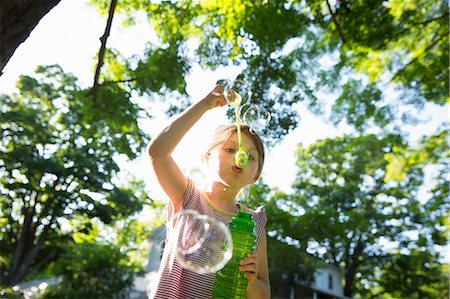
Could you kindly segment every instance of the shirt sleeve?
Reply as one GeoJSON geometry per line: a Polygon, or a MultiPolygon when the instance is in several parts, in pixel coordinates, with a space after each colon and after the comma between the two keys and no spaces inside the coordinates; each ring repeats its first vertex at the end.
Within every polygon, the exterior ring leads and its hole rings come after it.
{"type": "Polygon", "coordinates": [[[253,213],[253,217],[255,222],[256,222],[256,232],[257,238],[256,247],[258,247],[261,239],[262,239],[263,235],[265,232],[265,226],[267,222],[267,217],[263,206],[259,206],[253,213]]]}
{"type": "Polygon", "coordinates": [[[184,209],[192,204],[193,199],[194,201],[194,196],[198,193],[197,188],[196,190],[195,185],[192,180],[188,177],[187,179],[188,181],[186,189],[184,194],[183,199],[182,209],[184,209]]]}
{"type": "MultiPolygon", "coordinates": [[[[193,182],[189,177],[188,179],[188,183],[185,191],[183,197],[183,201],[182,206],[179,212],[177,213],[179,213],[186,209],[186,206],[190,206],[189,205],[192,201],[196,190],[193,182]]],[[[170,199],[167,205],[167,219],[165,219],[169,222],[172,222],[174,218],[172,218],[177,216],[175,215],[174,214],[174,206],[170,199]]]]}

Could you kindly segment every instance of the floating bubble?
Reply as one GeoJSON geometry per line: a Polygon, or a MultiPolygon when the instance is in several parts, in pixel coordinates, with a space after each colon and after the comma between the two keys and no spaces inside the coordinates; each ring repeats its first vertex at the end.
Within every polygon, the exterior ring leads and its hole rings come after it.
{"type": "Polygon", "coordinates": [[[255,103],[248,103],[241,106],[240,109],[239,114],[243,123],[248,126],[253,130],[257,131],[261,131],[268,126],[271,119],[271,115],[266,109],[258,107],[255,103]]]}
{"type": "Polygon", "coordinates": [[[234,87],[233,81],[226,79],[222,79],[224,80],[217,81],[224,86],[224,88],[223,93],[225,98],[227,99],[229,95],[229,94],[233,89],[233,85],[234,87]]]}
{"type": "Polygon", "coordinates": [[[223,94],[228,103],[235,106],[240,105],[242,101],[242,97],[236,90],[236,85],[237,83],[241,83],[241,81],[234,81],[227,79],[223,79],[216,82],[223,85],[224,89],[223,94]]]}
{"type": "Polygon", "coordinates": [[[232,256],[232,240],[229,230],[225,224],[210,217],[191,210],[186,210],[174,216],[176,222],[174,228],[175,245],[174,243],[175,257],[181,266],[189,270],[200,274],[213,273],[223,268],[232,256]]]}

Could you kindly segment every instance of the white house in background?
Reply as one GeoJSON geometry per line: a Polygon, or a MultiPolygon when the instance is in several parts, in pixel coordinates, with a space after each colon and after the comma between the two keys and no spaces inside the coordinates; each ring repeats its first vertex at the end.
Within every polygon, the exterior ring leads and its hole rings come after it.
{"type": "Polygon", "coordinates": [[[339,299],[351,299],[348,297],[344,296],[344,292],[342,284],[342,274],[341,270],[337,267],[332,265],[327,264],[322,268],[317,269],[314,275],[314,279],[312,284],[308,286],[313,291],[313,295],[312,299],[332,298],[339,299]]]}
{"type": "Polygon", "coordinates": [[[151,234],[149,238],[150,242],[150,246],[147,270],[148,273],[157,272],[159,268],[161,258],[164,247],[164,243],[166,235],[166,226],[162,225],[154,230],[152,234],[151,234]]]}

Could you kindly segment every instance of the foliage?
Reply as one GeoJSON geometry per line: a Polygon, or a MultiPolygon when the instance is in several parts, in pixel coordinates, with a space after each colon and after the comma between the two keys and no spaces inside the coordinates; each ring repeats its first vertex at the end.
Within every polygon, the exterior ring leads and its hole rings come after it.
{"type": "MultiPolygon", "coordinates": [[[[284,246],[283,252],[299,251],[344,268],[347,295],[362,293],[367,286],[381,278],[373,271],[384,271],[394,255],[379,244],[391,242],[400,249],[420,248],[421,252],[431,252],[434,245],[445,244],[442,225],[448,203],[443,160],[432,162],[432,157],[441,156],[445,149],[438,145],[435,152],[428,151],[434,142],[432,137],[418,148],[411,148],[402,140],[401,125],[418,121],[410,115],[423,108],[427,102],[441,105],[448,102],[448,1],[318,1],[167,1],[156,3],[134,0],[117,8],[131,19],[134,10],[145,10],[161,42],[183,55],[183,44],[192,44],[196,55],[186,63],[197,63],[211,69],[230,64],[241,65],[243,70],[237,79],[241,82],[237,87],[244,96],[272,113],[273,121],[263,134],[275,142],[298,125],[299,116],[295,103],[305,102],[310,110],[327,118],[337,125],[344,122],[354,127],[359,135],[320,141],[307,148],[299,148],[298,174],[292,195],[274,191],[267,187],[252,189],[249,198],[258,204],[266,197],[271,198],[265,203],[269,217],[268,227],[274,278],[278,283],[286,272],[292,284],[292,274],[304,272],[288,265],[284,256],[277,255],[277,246],[284,246]],[[429,198],[424,202],[419,201],[417,195],[424,183],[424,165],[437,164],[439,170],[429,198]],[[374,125],[396,134],[362,135],[374,125]],[[417,241],[407,234],[415,230],[421,237],[417,241]]],[[[430,263],[436,262],[432,254],[426,257],[430,263]]],[[[107,1],[95,0],[98,5],[107,1]]],[[[406,255],[410,262],[414,255],[406,255]]]]}
{"type": "Polygon", "coordinates": [[[63,276],[61,283],[56,286],[50,286],[42,296],[42,298],[127,298],[127,292],[133,283],[134,273],[132,268],[127,265],[128,258],[126,254],[121,253],[117,247],[111,245],[86,242],[68,244],[65,248],[65,252],[60,258],[57,264],[56,273],[63,276]]]}
{"type": "Polygon", "coordinates": [[[140,274],[144,274],[144,267],[147,265],[149,248],[148,237],[155,226],[147,222],[143,222],[136,219],[138,217],[130,217],[130,218],[114,225],[113,230],[117,238],[115,244],[122,252],[127,254],[128,263],[134,267],[136,272],[140,274]]]}
{"type": "Polygon", "coordinates": [[[438,262],[439,258],[436,253],[414,249],[407,254],[397,253],[393,253],[386,264],[379,278],[376,282],[378,287],[372,296],[379,296],[379,298],[448,298],[449,294],[448,285],[448,275],[444,275],[448,272],[448,265],[445,266],[438,262]]]}
{"type": "MultiPolygon", "coordinates": [[[[69,74],[65,74],[59,66],[38,67],[36,72],[37,78],[22,76],[17,84],[20,93],[1,96],[2,108],[0,150],[2,154],[0,161],[1,222],[0,238],[2,250],[2,283],[11,284],[21,280],[28,272],[31,265],[39,268],[38,255],[44,253],[47,246],[56,247],[54,242],[66,234],[61,228],[61,219],[71,220],[79,216],[98,219],[107,224],[125,218],[142,209],[145,198],[137,198],[130,188],[119,188],[112,183],[112,179],[119,169],[113,158],[120,153],[132,158],[136,157],[143,145],[145,137],[137,125],[138,107],[130,102],[128,94],[118,86],[111,85],[100,90],[96,102],[77,86],[76,78],[69,74]]],[[[43,264],[48,263],[55,255],[43,256],[43,264]]]]}
{"type": "Polygon", "coordinates": [[[4,288],[0,289],[0,296],[3,298],[14,299],[18,299],[22,298],[22,294],[19,294],[21,293],[15,291],[11,288],[4,288]]]}
{"type": "Polygon", "coordinates": [[[313,282],[313,275],[316,269],[324,265],[318,260],[316,260],[305,254],[302,254],[298,247],[292,244],[287,244],[286,240],[280,241],[275,238],[269,237],[268,240],[267,252],[269,259],[269,266],[271,289],[271,295],[275,298],[288,298],[292,288],[301,289],[303,286],[308,285],[313,282]]]}
{"type": "MultiPolygon", "coordinates": [[[[272,193],[269,201],[266,205],[272,221],[268,228],[278,239],[294,245],[302,252],[339,267],[343,270],[345,281],[344,295],[367,297],[366,289],[372,289],[383,280],[385,292],[390,292],[392,296],[408,297],[408,293],[403,291],[394,284],[386,285],[390,278],[383,273],[389,273],[391,265],[405,260],[409,263],[414,263],[416,254],[420,255],[426,264],[433,265],[434,272],[429,272],[428,280],[422,280],[415,290],[422,288],[429,288],[435,283],[442,287],[439,283],[442,269],[439,260],[439,255],[433,254],[435,245],[446,245],[446,230],[441,224],[450,203],[447,197],[439,202],[433,195],[424,202],[416,196],[423,184],[424,177],[423,166],[432,161],[426,157],[442,156],[442,154],[423,152],[423,147],[412,148],[407,145],[400,136],[392,135],[381,136],[371,135],[347,136],[338,138],[321,140],[306,148],[299,145],[297,166],[298,174],[293,186],[294,190],[293,194],[285,194],[281,192],[272,193]],[[407,167],[402,168],[402,175],[387,177],[389,173],[390,155],[400,152],[408,159],[407,167]],[[402,253],[397,260],[395,251],[388,251],[383,244],[389,244],[402,253]],[[417,240],[411,232],[419,234],[417,240]]],[[[411,268],[411,272],[405,274],[412,280],[419,269],[411,268]]],[[[436,140],[435,144],[443,144],[436,140]]],[[[431,143],[425,143],[429,148],[431,143]]]]}
{"type": "MultiPolygon", "coordinates": [[[[297,102],[305,101],[311,110],[328,118],[337,124],[344,121],[361,131],[373,124],[393,130],[393,120],[415,122],[410,113],[398,108],[403,104],[416,111],[429,102],[441,105],[448,102],[449,42],[448,1],[435,1],[427,0],[402,2],[397,0],[357,1],[254,1],[238,0],[225,2],[212,0],[198,1],[193,0],[152,2],[140,0],[131,0],[117,6],[117,10],[132,25],[136,10],[145,12],[159,39],[163,49],[183,59],[182,68],[198,62],[201,66],[211,69],[232,64],[244,67],[238,78],[245,98],[270,111],[275,118],[265,132],[267,139],[273,142],[288,133],[298,125],[300,115],[293,108],[297,102]],[[324,113],[323,108],[327,105],[332,105],[332,114],[324,113]]],[[[107,11],[109,0],[91,0],[103,12],[107,11]]]]}

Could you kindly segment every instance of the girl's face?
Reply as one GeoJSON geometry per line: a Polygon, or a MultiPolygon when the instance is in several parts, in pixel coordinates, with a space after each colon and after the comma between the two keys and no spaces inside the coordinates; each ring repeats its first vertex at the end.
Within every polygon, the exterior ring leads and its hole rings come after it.
{"type": "Polygon", "coordinates": [[[258,177],[258,158],[259,154],[253,141],[247,134],[242,134],[242,139],[243,147],[249,155],[248,164],[245,168],[238,168],[235,163],[235,155],[239,149],[237,137],[237,133],[233,133],[228,139],[218,145],[214,148],[210,150],[207,164],[211,175],[213,175],[213,179],[222,183],[227,186],[233,186],[241,188],[247,185],[254,183],[258,177]]]}

